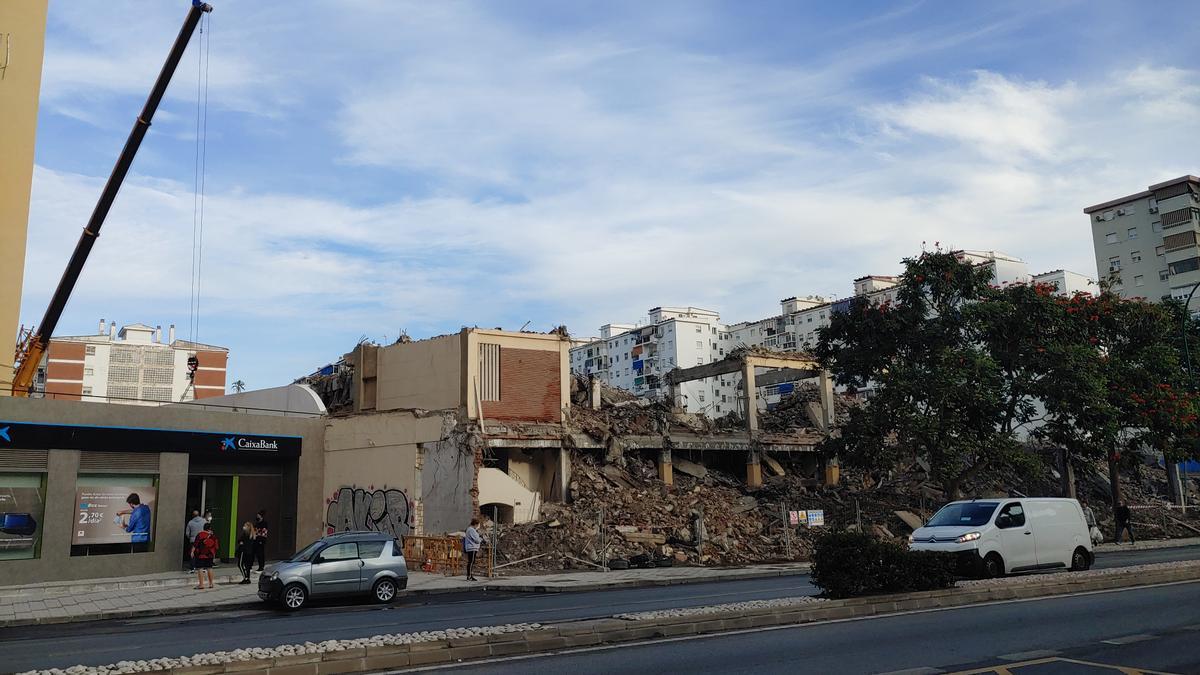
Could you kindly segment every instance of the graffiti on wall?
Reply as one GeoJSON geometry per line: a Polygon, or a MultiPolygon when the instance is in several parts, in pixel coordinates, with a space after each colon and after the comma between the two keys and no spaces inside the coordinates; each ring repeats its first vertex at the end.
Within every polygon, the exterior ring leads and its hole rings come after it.
{"type": "Polygon", "coordinates": [[[328,534],[343,531],[376,531],[399,537],[412,531],[411,507],[408,497],[402,490],[341,487],[327,501],[326,529],[328,534]]]}

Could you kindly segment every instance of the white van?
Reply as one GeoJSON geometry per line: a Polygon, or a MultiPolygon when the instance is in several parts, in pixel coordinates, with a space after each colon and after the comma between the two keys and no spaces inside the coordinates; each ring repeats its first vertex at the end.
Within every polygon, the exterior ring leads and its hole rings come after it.
{"type": "Polygon", "coordinates": [[[938,511],[929,521],[910,536],[910,549],[917,550],[950,552],[958,554],[960,572],[974,576],[997,577],[1012,573],[1059,568],[1086,571],[1094,561],[1091,538],[1079,503],[1075,499],[1052,498],[982,499],[951,502],[938,511]]]}

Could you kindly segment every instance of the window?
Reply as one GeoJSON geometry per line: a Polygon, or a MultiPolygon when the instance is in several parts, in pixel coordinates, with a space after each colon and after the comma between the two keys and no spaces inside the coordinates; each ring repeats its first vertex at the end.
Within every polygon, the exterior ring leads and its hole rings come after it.
{"type": "Polygon", "coordinates": [[[359,557],[363,559],[371,559],[379,557],[382,553],[385,542],[381,541],[367,541],[358,543],[359,553],[359,557]]]}
{"type": "Polygon", "coordinates": [[[1136,275],[1134,278],[1135,286],[1144,286],[1145,284],[1144,275],[1136,275]]]}
{"type": "Polygon", "coordinates": [[[1170,274],[1175,275],[1193,271],[1200,269],[1200,258],[1194,257],[1170,264],[1169,267],[1170,274]]]}
{"type": "Polygon", "coordinates": [[[1162,224],[1160,221],[1152,222],[1152,232],[1158,233],[1162,231],[1162,224]]]}
{"type": "Polygon", "coordinates": [[[1157,246],[1155,250],[1156,256],[1163,256],[1165,253],[1165,246],[1157,246]]]}
{"type": "Polygon", "coordinates": [[[721,402],[723,403],[727,402],[727,395],[722,394],[721,397],[721,402]]]}
{"type": "Polygon", "coordinates": [[[0,523],[4,528],[0,533],[0,560],[25,559],[39,558],[42,529],[40,525],[44,520],[45,473],[0,473],[0,493],[5,497],[0,503],[7,513],[0,515],[0,523]]]}
{"type": "Polygon", "coordinates": [[[997,526],[1003,529],[1021,527],[1025,525],[1025,517],[1022,504],[1014,502],[1003,507],[997,517],[997,526]],[[1006,514],[1012,521],[1006,526],[1001,526],[999,521],[1006,514]]]}
{"type": "Polygon", "coordinates": [[[500,344],[479,343],[479,379],[480,397],[482,401],[499,401],[501,393],[500,344]]]}
{"type": "Polygon", "coordinates": [[[342,543],[329,546],[321,552],[320,556],[321,562],[328,562],[348,560],[353,560],[358,558],[358,553],[357,544],[353,543],[342,543]]]}
{"type": "Polygon", "coordinates": [[[701,333],[702,331],[702,330],[701,326],[695,326],[695,332],[697,333],[701,333]]]}
{"type": "Polygon", "coordinates": [[[717,331],[716,327],[712,327],[711,331],[713,335],[716,335],[718,331],[717,331]]]}
{"type": "Polygon", "coordinates": [[[1139,251],[1131,251],[1131,262],[1136,263],[1142,261],[1141,252],[1139,251]]]}
{"type": "Polygon", "coordinates": [[[696,347],[699,348],[703,348],[703,341],[696,341],[696,347]]]}
{"type": "Polygon", "coordinates": [[[1136,239],[1138,235],[1136,226],[1131,228],[1128,228],[1127,233],[1127,238],[1131,240],[1136,239]]]}
{"type": "Polygon", "coordinates": [[[86,396],[90,396],[92,393],[92,387],[88,386],[84,386],[81,391],[82,395],[86,396]]]}
{"type": "Polygon", "coordinates": [[[89,376],[94,375],[94,369],[90,367],[85,367],[84,370],[84,374],[85,376],[89,376]]]}
{"type": "Polygon", "coordinates": [[[1109,272],[1118,271],[1121,269],[1121,261],[1119,257],[1112,257],[1109,261],[1109,272]]]}
{"type": "Polygon", "coordinates": [[[1168,281],[1169,275],[1169,270],[1160,270],[1159,275],[1160,281],[1164,282],[1168,281]]]}
{"type": "Polygon", "coordinates": [[[1106,234],[1106,243],[1110,244],[1117,243],[1117,235],[1114,231],[1110,233],[1106,234]]]}
{"type": "Polygon", "coordinates": [[[705,403],[705,393],[703,392],[699,392],[698,397],[699,402],[703,403],[704,401],[705,403]]]}
{"type": "Polygon", "coordinates": [[[85,355],[96,355],[96,349],[94,345],[85,345],[85,355]]]}

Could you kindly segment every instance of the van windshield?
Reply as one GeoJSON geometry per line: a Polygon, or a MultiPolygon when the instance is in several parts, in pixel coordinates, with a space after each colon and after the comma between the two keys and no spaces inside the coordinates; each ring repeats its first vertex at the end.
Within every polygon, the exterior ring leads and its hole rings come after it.
{"type": "Polygon", "coordinates": [[[925,526],[929,527],[950,526],[980,526],[988,523],[997,506],[998,502],[964,502],[962,503],[952,503],[945,506],[936,513],[925,526]]]}

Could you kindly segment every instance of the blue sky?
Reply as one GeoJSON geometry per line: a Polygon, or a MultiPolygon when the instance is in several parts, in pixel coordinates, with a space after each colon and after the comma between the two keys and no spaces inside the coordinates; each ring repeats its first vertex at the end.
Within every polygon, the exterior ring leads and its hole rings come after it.
{"type": "MultiPolygon", "coordinates": [[[[210,46],[205,226],[198,340],[231,347],[230,377],[255,388],[285,383],[339,357],[362,337],[394,340],[401,330],[418,339],[472,325],[543,330],[565,323],[575,335],[593,335],[601,323],[633,321],[652,306],[688,304],[714,308],[730,323],[770,315],[791,295],[848,295],[854,276],[891,273],[924,242],[1003,251],[1029,260],[1034,272],[1060,268],[1096,274],[1085,206],[1186,173],[1200,173],[1200,42],[1200,17],[1189,2],[852,2],[427,2],[369,1],[269,3],[219,0],[205,28],[210,46]]],[[[83,3],[53,0],[49,17],[22,320],[36,323],[188,7],[185,1],[83,3]]],[[[193,41],[59,326],[59,334],[91,333],[99,319],[176,325],[189,338],[198,54],[193,41]]]]}

